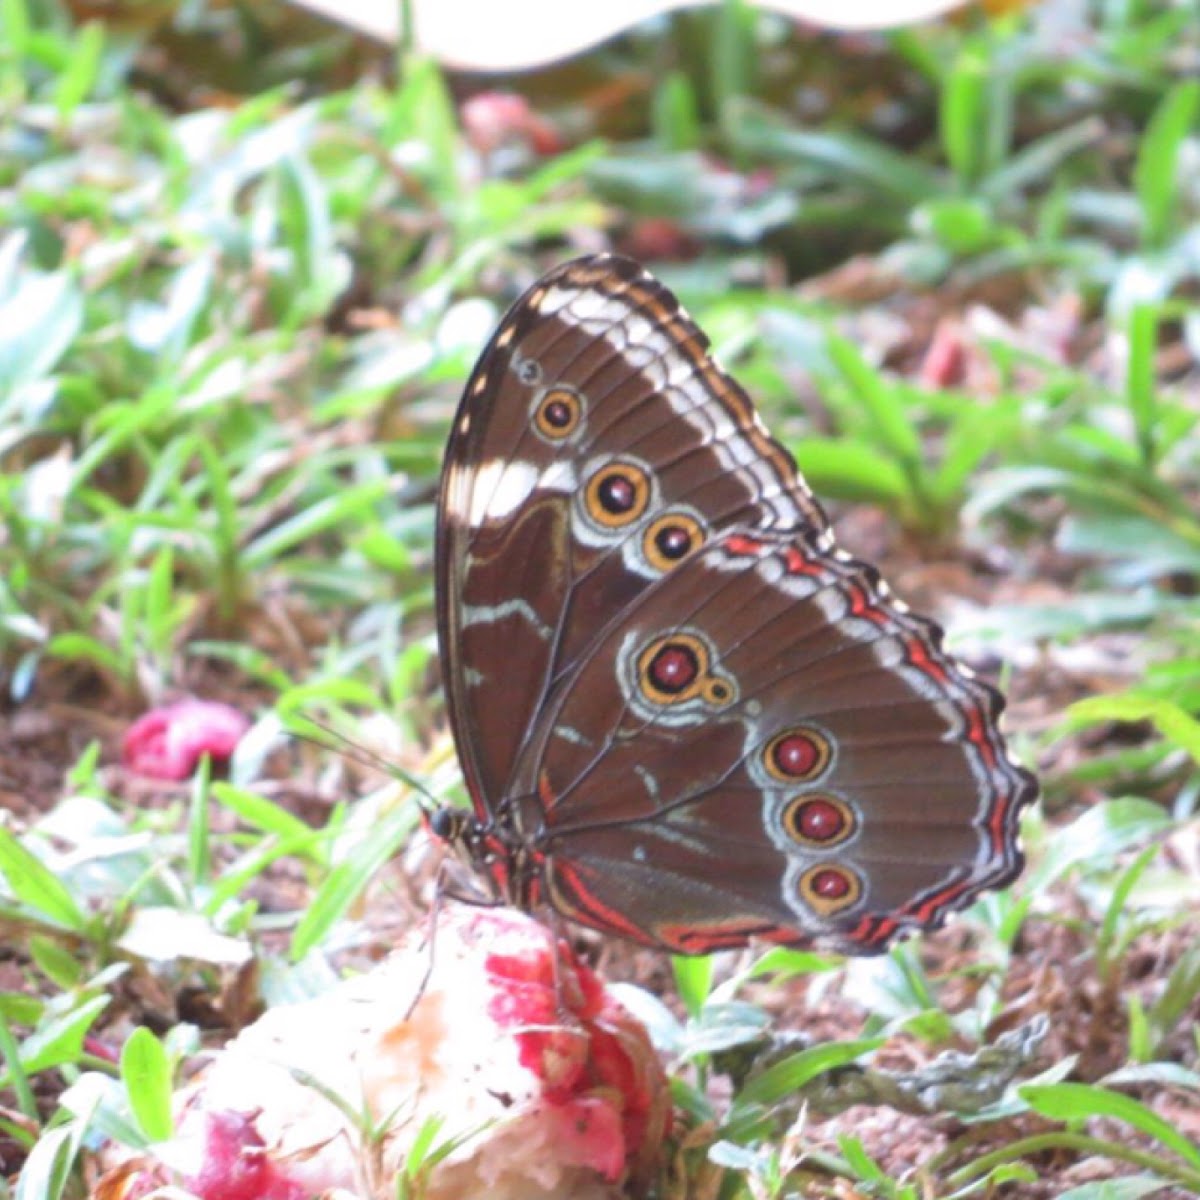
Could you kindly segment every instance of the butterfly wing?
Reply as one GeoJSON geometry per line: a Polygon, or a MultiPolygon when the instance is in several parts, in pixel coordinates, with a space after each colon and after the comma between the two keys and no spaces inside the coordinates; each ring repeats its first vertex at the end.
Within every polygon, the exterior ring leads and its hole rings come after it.
{"type": "Polygon", "coordinates": [[[603,254],[565,264],[538,281],[509,311],[474,370],[452,428],[440,494],[436,576],[440,641],[451,721],[470,792],[481,817],[493,812],[509,786],[515,761],[551,689],[587,652],[602,626],[657,580],[729,526],[803,530],[825,538],[828,523],[783,448],[766,433],[747,395],[709,358],[707,341],[669,291],[630,261],[603,254]]]}
{"type": "Polygon", "coordinates": [[[1019,812],[1037,794],[1034,778],[1010,759],[997,723],[1003,699],[943,652],[940,629],[892,600],[873,569],[823,548],[810,533],[755,531],[721,535],[643,592],[600,637],[544,710],[517,772],[517,795],[528,797],[525,821],[540,821],[536,844],[546,899],[572,919],[680,952],[706,952],[760,935],[787,944],[822,944],[859,954],[881,948],[896,932],[934,927],[985,889],[1011,881],[1022,865],[1016,837],[1019,812]]]}

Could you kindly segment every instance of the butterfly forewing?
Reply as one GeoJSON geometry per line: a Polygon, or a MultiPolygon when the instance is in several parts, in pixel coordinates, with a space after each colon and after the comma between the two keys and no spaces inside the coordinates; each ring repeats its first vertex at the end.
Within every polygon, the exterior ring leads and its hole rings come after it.
{"type": "Polygon", "coordinates": [[[709,357],[707,340],[665,288],[629,260],[600,256],[565,264],[533,286],[508,313],[474,371],[453,426],[439,503],[438,585],[441,644],[452,722],[470,788],[480,811],[493,809],[508,788],[517,751],[554,682],[568,673],[603,626],[650,584],[731,524],[824,531],[828,522],[783,449],[765,432],[747,396],[709,357]]]}

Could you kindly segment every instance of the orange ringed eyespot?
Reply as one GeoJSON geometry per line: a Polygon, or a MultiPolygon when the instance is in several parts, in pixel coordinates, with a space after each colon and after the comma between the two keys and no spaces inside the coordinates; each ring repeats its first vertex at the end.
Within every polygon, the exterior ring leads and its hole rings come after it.
{"type": "Polygon", "coordinates": [[[801,898],[813,911],[822,916],[830,916],[852,907],[862,896],[862,885],[858,876],[845,867],[829,864],[821,864],[809,868],[800,878],[798,888],[801,898]]]}
{"type": "Polygon", "coordinates": [[[851,807],[838,797],[824,793],[797,796],[787,804],[780,817],[787,836],[798,844],[811,848],[826,849],[846,841],[857,829],[857,819],[851,807]]]}
{"type": "Polygon", "coordinates": [[[648,526],[643,536],[643,551],[646,559],[653,568],[665,573],[703,544],[705,539],[703,530],[699,522],[689,514],[680,512],[668,512],[655,520],[648,526]]]}
{"type": "Polygon", "coordinates": [[[599,525],[609,528],[619,528],[635,523],[644,513],[650,501],[650,484],[647,475],[641,468],[627,462],[617,462],[603,467],[595,472],[586,484],[585,497],[588,516],[599,525]]]}
{"type": "Polygon", "coordinates": [[[829,739],[817,730],[807,727],[797,727],[780,733],[769,742],[763,754],[763,762],[768,773],[776,780],[786,783],[801,783],[814,781],[827,769],[832,757],[832,749],[829,739]]]}
{"type": "Polygon", "coordinates": [[[571,436],[578,429],[582,415],[583,408],[580,396],[572,390],[564,387],[556,387],[547,391],[538,402],[534,417],[538,432],[544,437],[552,441],[561,441],[571,436]]]}
{"type": "Polygon", "coordinates": [[[652,641],[639,654],[637,664],[638,685],[644,697],[657,705],[673,705],[699,698],[709,705],[723,707],[735,699],[735,688],[732,680],[713,671],[710,650],[702,639],[692,634],[681,631],[652,641]]]}

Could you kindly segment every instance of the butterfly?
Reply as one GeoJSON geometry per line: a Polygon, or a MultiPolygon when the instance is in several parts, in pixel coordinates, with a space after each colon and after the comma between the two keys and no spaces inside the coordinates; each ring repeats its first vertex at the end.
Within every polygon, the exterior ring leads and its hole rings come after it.
{"type": "Polygon", "coordinates": [[[1004,699],[944,652],[940,627],[894,600],[876,570],[838,549],[825,513],[742,389],[709,357],[707,340],[666,287],[627,258],[597,254],[558,266],[533,285],[507,313],[473,370],[452,427],[440,486],[436,549],[437,614],[448,711],[473,810],[441,808],[430,825],[478,870],[497,900],[529,910],[542,906],[592,928],[685,955],[742,946],[751,938],[862,954],[880,951],[897,935],[929,928],[1019,873],[1018,818],[1037,793],[1035,777],[1012,760],[997,724],[1004,699]]]}

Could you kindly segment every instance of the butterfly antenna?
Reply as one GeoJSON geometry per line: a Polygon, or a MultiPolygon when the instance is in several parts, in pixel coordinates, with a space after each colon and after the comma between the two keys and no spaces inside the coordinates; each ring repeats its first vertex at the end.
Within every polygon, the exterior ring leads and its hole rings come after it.
{"type": "Polygon", "coordinates": [[[326,738],[315,737],[299,728],[294,724],[289,724],[289,732],[300,739],[348,758],[363,766],[371,767],[405,784],[423,800],[422,808],[435,809],[443,804],[429,789],[421,779],[404,768],[349,738],[338,730],[311,716],[303,715],[291,718],[320,729],[326,738]]]}

